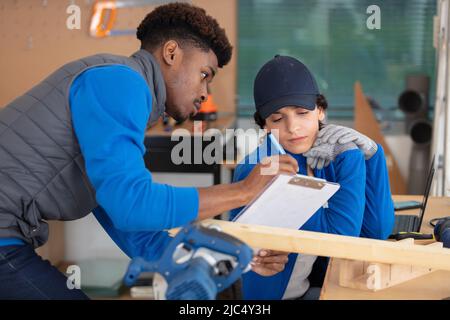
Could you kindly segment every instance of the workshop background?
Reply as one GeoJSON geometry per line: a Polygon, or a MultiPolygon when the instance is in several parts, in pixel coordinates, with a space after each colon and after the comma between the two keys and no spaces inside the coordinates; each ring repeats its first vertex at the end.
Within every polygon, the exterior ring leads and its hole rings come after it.
{"type": "MultiPolygon", "coordinates": [[[[277,53],[296,56],[308,65],[317,78],[320,88],[330,101],[328,121],[354,127],[354,83],[359,81],[375,115],[392,157],[398,167],[398,174],[404,181],[403,191],[408,192],[411,167],[411,151],[422,152],[429,157],[436,86],[436,50],[433,46],[433,21],[437,11],[437,2],[430,0],[400,0],[382,1],[381,8],[381,30],[368,30],[366,22],[369,15],[366,10],[374,1],[354,0],[193,0],[192,3],[203,8],[223,26],[234,48],[232,60],[224,69],[220,70],[211,87],[219,117],[226,115],[236,116],[236,127],[246,129],[255,127],[253,120],[253,80],[260,66],[277,53]],[[417,114],[399,103],[401,96],[408,90],[417,91],[423,99],[417,114]],[[411,135],[410,124],[420,118],[425,123],[417,137],[411,135]]],[[[1,0],[0,8],[0,108],[43,79],[56,68],[72,60],[97,53],[131,54],[139,49],[139,42],[133,32],[140,22],[156,5],[168,1],[119,1],[130,5],[119,9],[113,29],[123,31],[124,35],[96,37],[89,33],[95,0],[1,0]],[[71,4],[81,8],[81,28],[72,30],[65,26],[70,13],[66,11],[71,4]]],[[[119,265],[126,265],[127,258],[105,233],[93,215],[77,221],[51,223],[50,242],[39,251],[54,262],[68,261],[89,263],[94,260],[119,261],[119,265]]],[[[213,175],[205,173],[168,173],[153,173],[154,181],[181,186],[207,186],[213,184],[213,175]]],[[[231,182],[231,171],[223,166],[221,177],[223,183],[231,182]]],[[[429,164],[418,163],[417,167],[424,168],[429,164]]],[[[252,136],[254,147],[258,137],[252,136]]]]}

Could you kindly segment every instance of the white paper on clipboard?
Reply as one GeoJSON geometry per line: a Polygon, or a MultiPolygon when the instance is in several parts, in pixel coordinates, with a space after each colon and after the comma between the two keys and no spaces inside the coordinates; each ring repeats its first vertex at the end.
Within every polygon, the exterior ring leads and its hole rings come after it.
{"type": "Polygon", "coordinates": [[[321,207],[329,200],[340,187],[338,183],[332,183],[325,180],[298,174],[293,176],[283,174],[278,176],[265,188],[261,194],[244,208],[233,220],[240,223],[261,225],[294,229],[298,229],[321,207]]]}

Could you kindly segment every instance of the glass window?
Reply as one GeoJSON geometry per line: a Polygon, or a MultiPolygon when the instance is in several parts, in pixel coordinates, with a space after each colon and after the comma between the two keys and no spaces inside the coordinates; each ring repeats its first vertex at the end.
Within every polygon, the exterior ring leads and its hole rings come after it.
{"type": "Polygon", "coordinates": [[[308,66],[315,75],[318,85],[329,101],[329,110],[328,114],[330,118],[352,118],[354,101],[353,88],[355,81],[360,81],[366,94],[374,99],[383,109],[390,110],[393,117],[401,115],[397,107],[397,99],[405,87],[405,75],[412,73],[425,73],[431,77],[430,104],[434,103],[434,86],[435,50],[433,46],[433,17],[436,13],[436,0],[389,0],[376,3],[381,8],[381,30],[369,30],[366,25],[366,20],[370,15],[365,11],[374,1],[357,0],[239,0],[238,79],[239,111],[240,115],[249,115],[254,113],[253,90],[253,82],[257,72],[262,65],[276,54],[292,55],[298,58],[308,66]]]}

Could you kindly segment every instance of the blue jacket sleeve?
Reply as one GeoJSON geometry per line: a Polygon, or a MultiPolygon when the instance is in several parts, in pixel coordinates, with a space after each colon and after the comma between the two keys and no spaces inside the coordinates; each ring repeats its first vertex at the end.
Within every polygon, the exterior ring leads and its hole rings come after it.
{"type": "MultiPolygon", "coordinates": [[[[333,163],[333,167],[336,177],[336,182],[340,183],[340,188],[332,198],[328,202],[328,209],[321,208],[302,226],[302,230],[339,234],[354,236],[359,236],[361,231],[365,202],[365,195],[364,197],[366,179],[365,172],[366,171],[364,157],[358,149],[347,151],[339,155],[333,163]]],[[[247,164],[245,161],[236,167],[233,181],[239,181],[244,179],[250,172],[254,165],[247,164]]],[[[238,208],[230,211],[230,219],[233,219],[243,208],[238,208]]]]}
{"type": "Polygon", "coordinates": [[[328,202],[328,208],[321,208],[302,226],[302,230],[314,231],[352,236],[360,236],[363,218],[365,203],[365,184],[366,180],[365,175],[365,162],[363,154],[357,149],[344,152],[337,156],[333,164],[335,173],[336,182],[340,184],[340,189],[332,196],[328,202]]]}
{"type": "Polygon", "coordinates": [[[95,68],[83,72],[73,83],[70,92],[70,103],[74,130],[84,157],[87,174],[96,192],[96,200],[108,215],[115,228],[124,231],[156,231],[182,225],[195,219],[198,214],[198,191],[194,188],[175,187],[153,182],[151,173],[146,169],[143,157],[145,152],[144,139],[146,126],[151,110],[152,97],[145,81],[138,73],[128,67],[115,65],[95,68]]]}
{"type": "Polygon", "coordinates": [[[394,223],[394,208],[391,193],[387,168],[383,149],[381,145],[378,145],[378,149],[375,155],[370,159],[366,161],[366,203],[363,223],[361,235],[363,237],[379,239],[387,239],[392,231],[394,223]]]}

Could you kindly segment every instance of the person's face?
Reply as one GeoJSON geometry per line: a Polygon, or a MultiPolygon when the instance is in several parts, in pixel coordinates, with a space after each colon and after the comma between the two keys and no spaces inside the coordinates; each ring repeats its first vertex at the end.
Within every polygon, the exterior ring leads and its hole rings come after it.
{"type": "Polygon", "coordinates": [[[295,154],[300,154],[308,151],[312,146],[317,136],[319,129],[319,121],[323,120],[325,116],[323,109],[316,107],[313,111],[306,109],[293,106],[288,106],[280,109],[276,112],[270,115],[266,120],[265,130],[266,129],[274,134],[285,150],[295,154]]]}
{"type": "Polygon", "coordinates": [[[167,42],[163,49],[163,56],[164,62],[162,70],[165,81],[167,94],[166,105],[166,113],[178,121],[183,121],[196,114],[201,105],[208,98],[208,85],[213,79],[217,72],[218,66],[217,58],[212,50],[205,51],[189,45],[184,45],[182,49],[177,42],[171,40],[167,42]]]}

